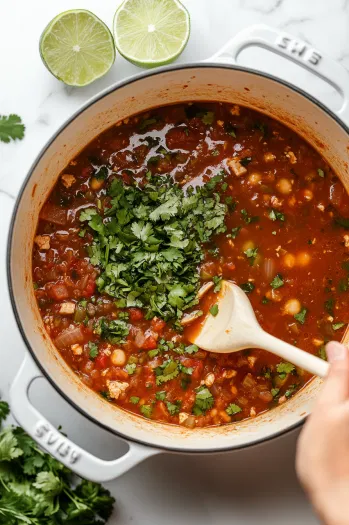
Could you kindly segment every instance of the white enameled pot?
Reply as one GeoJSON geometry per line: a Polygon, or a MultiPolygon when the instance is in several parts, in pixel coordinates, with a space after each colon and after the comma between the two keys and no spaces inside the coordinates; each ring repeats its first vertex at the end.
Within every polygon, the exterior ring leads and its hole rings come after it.
{"type": "Polygon", "coordinates": [[[38,156],[23,185],[16,203],[9,236],[8,253],[8,276],[11,299],[18,325],[28,350],[27,355],[12,385],[10,399],[12,411],[19,424],[41,445],[54,456],[83,477],[98,481],[104,481],[117,477],[145,458],[163,451],[194,453],[219,452],[247,447],[275,437],[300,425],[309,413],[321,383],[317,378],[284,405],[250,420],[220,427],[189,429],[155,422],[136,416],[108,403],[82,383],[63,360],[46,333],[34,298],[31,269],[32,246],[40,209],[63,168],[95,137],[122,119],[156,106],[191,101],[219,101],[247,106],[281,121],[305,138],[329,162],[349,191],[349,131],[344,122],[349,120],[349,73],[338,64],[304,42],[265,26],[254,26],[239,34],[207,62],[184,65],[176,65],[147,72],[112,86],[91,100],[72,116],[51,139],[38,156]],[[93,456],[74,444],[55,429],[31,404],[28,398],[28,390],[34,378],[44,375],[61,395],[83,414],[102,427],[127,440],[130,449],[124,456],[114,461],[105,461],[93,456]],[[344,99],[341,108],[336,115],[304,92],[274,77],[236,65],[236,59],[241,50],[249,46],[261,46],[297,63],[333,85],[344,99]]]}

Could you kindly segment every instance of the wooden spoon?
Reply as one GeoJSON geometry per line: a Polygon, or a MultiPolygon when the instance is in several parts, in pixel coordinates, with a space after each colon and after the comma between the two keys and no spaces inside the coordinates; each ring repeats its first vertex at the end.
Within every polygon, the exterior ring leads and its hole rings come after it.
{"type": "Polygon", "coordinates": [[[262,330],[257,320],[251,304],[247,296],[240,287],[229,281],[222,281],[222,287],[217,299],[218,311],[216,317],[209,313],[198,331],[189,334],[189,340],[204,350],[220,353],[230,353],[239,351],[244,349],[257,347],[272,352],[283,359],[316,375],[323,377],[327,375],[329,367],[327,362],[279,339],[262,330]]]}

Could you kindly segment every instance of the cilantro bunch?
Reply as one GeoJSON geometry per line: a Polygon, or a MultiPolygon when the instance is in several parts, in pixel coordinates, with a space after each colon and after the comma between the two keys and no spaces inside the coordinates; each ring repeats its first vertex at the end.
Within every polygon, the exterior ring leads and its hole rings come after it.
{"type": "MultiPolygon", "coordinates": [[[[0,435],[0,525],[103,525],[111,515],[114,501],[109,492],[100,485],[86,480],[81,480],[76,486],[74,477],[70,470],[49,455],[43,452],[33,440],[19,427],[8,427],[1,430],[0,435]]],[[[9,412],[8,404],[0,401],[0,422],[5,419],[9,412]]]]}
{"type": "Polygon", "coordinates": [[[80,213],[80,222],[87,222],[94,234],[94,240],[88,251],[92,264],[100,267],[102,271],[97,281],[98,290],[116,298],[118,307],[142,307],[146,309],[146,317],[151,318],[155,315],[165,320],[181,318],[183,311],[197,304],[196,294],[199,286],[198,266],[204,255],[202,245],[210,241],[212,236],[225,231],[226,204],[221,203],[219,194],[215,190],[217,185],[223,180],[224,174],[213,177],[208,183],[195,189],[191,187],[186,192],[168,176],[153,176],[148,172],[146,184],[141,188],[137,186],[127,186],[119,179],[114,179],[109,186],[108,194],[111,198],[110,207],[104,207],[104,215],[96,208],[87,208],[80,213]]]}

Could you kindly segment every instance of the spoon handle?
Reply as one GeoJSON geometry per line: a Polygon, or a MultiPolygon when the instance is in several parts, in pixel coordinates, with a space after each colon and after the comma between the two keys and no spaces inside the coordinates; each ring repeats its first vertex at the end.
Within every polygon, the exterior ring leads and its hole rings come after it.
{"type": "Polygon", "coordinates": [[[285,360],[318,376],[323,378],[327,375],[329,368],[329,364],[322,359],[308,353],[273,336],[262,330],[257,333],[256,335],[255,343],[257,343],[259,347],[272,352],[285,360]]]}

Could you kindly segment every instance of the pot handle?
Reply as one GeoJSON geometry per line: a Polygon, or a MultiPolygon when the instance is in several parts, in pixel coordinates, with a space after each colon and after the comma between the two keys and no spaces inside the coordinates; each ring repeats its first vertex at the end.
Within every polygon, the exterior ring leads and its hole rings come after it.
{"type": "Polygon", "coordinates": [[[324,80],[335,88],[343,98],[343,103],[341,108],[336,111],[337,115],[346,122],[349,123],[349,72],[337,62],[327,55],[319,51],[311,46],[306,42],[287,33],[262,24],[253,25],[243,30],[230,40],[225,46],[208,60],[235,64],[238,56],[242,50],[252,46],[262,47],[286,58],[294,62],[324,80]]]}
{"type": "Polygon", "coordinates": [[[75,444],[63,435],[50,424],[30,402],[28,393],[31,384],[37,377],[43,377],[31,358],[27,354],[10,388],[10,404],[13,415],[16,420],[33,439],[55,458],[80,476],[96,482],[105,482],[117,478],[148,457],[161,452],[157,449],[127,442],[130,449],[121,457],[112,461],[107,461],[96,457],[75,444]]]}

